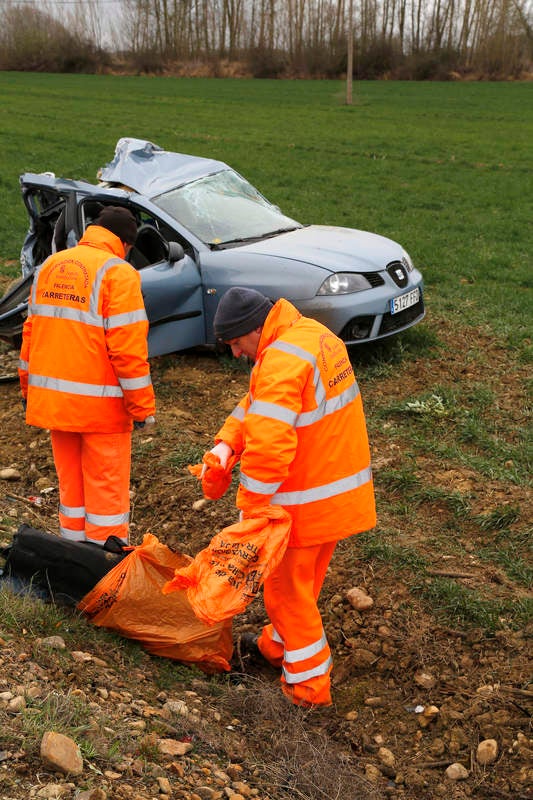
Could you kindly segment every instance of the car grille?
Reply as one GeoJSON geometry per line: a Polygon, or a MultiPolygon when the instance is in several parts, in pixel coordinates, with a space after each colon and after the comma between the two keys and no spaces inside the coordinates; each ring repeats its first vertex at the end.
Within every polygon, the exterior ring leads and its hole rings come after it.
{"type": "Polygon", "coordinates": [[[383,316],[378,335],[379,336],[395,331],[407,325],[423,315],[424,311],[424,305],[422,297],[416,304],[396,314],[385,313],[383,316]]]}
{"type": "Polygon", "coordinates": [[[372,288],[384,285],[385,281],[379,272],[368,272],[362,273],[369,283],[372,288]]]}

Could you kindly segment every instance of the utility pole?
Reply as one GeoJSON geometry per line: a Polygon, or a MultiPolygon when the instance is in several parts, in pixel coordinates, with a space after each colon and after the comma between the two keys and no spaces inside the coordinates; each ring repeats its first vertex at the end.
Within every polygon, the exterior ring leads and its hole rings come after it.
{"type": "Polygon", "coordinates": [[[349,5],[349,12],[347,36],[347,62],[346,85],[346,105],[352,105],[352,93],[353,71],[353,37],[354,33],[353,28],[353,0],[350,0],[349,5]]]}

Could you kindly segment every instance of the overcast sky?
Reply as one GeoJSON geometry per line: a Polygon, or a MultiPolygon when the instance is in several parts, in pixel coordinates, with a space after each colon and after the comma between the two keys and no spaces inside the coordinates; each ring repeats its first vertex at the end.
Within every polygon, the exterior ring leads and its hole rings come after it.
{"type": "Polygon", "coordinates": [[[122,3],[117,0],[13,0],[17,4],[25,4],[34,5],[41,10],[51,14],[60,21],[66,24],[71,16],[78,18],[81,14],[87,23],[87,28],[89,32],[93,31],[98,44],[108,47],[113,46],[114,42],[113,32],[121,28],[117,25],[122,13],[122,3]]]}

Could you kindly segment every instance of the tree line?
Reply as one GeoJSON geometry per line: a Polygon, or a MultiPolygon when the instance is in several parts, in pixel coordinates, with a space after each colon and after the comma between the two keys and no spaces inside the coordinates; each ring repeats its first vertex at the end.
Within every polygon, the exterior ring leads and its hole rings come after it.
{"type": "Polygon", "coordinates": [[[531,0],[118,0],[110,5],[109,0],[73,0],[70,5],[54,5],[53,0],[38,5],[28,0],[0,0],[0,69],[78,72],[97,72],[119,67],[128,72],[285,77],[338,78],[346,75],[348,59],[355,79],[444,79],[467,77],[495,79],[528,78],[533,70],[533,16],[531,0]]]}

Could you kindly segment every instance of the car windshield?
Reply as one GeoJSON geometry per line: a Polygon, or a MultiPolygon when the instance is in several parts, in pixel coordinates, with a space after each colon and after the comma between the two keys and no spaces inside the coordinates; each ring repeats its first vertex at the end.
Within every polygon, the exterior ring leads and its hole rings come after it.
{"type": "Polygon", "coordinates": [[[160,195],[152,201],[204,242],[216,247],[238,242],[264,238],[276,233],[301,227],[301,225],[283,214],[278,208],[270,203],[248,182],[232,170],[226,170],[202,178],[160,195]]]}

